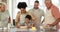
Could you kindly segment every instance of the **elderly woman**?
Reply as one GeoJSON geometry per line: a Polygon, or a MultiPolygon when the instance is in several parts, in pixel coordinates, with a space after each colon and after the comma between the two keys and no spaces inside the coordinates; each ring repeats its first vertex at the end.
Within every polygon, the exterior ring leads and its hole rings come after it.
{"type": "Polygon", "coordinates": [[[6,4],[4,3],[0,3],[0,27],[8,27],[7,24],[8,26],[9,17],[9,13],[7,9],[6,11],[6,4]]]}
{"type": "Polygon", "coordinates": [[[24,22],[25,24],[25,18],[27,14],[31,15],[33,17],[31,14],[26,11],[27,4],[24,2],[19,2],[17,6],[18,10],[19,8],[20,10],[17,14],[15,22],[16,27],[25,26],[24,22]]]}

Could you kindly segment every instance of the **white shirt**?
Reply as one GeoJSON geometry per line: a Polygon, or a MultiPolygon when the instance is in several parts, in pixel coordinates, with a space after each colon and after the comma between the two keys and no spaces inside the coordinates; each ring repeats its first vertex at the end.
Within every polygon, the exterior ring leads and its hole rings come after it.
{"type": "Polygon", "coordinates": [[[20,17],[19,25],[24,25],[25,21],[25,18],[27,14],[25,13],[26,14],[21,14],[20,17]]]}
{"type": "Polygon", "coordinates": [[[40,24],[41,22],[41,17],[44,16],[44,13],[42,9],[36,9],[35,11],[34,7],[32,10],[31,8],[28,12],[32,14],[36,19],[37,20],[36,24],[40,24]]]}
{"type": "Polygon", "coordinates": [[[46,10],[45,18],[45,22],[47,23],[44,24],[51,24],[56,20],[53,16],[51,12],[51,10],[46,10]]]}
{"type": "Polygon", "coordinates": [[[4,12],[0,12],[0,27],[7,27],[8,23],[9,13],[7,10],[4,12]]]}
{"type": "MultiPolygon", "coordinates": [[[[53,16],[51,12],[51,10],[46,10],[45,19],[44,25],[51,24],[56,20],[53,16]]],[[[56,26],[54,26],[53,29],[56,29],[56,26]]],[[[52,28],[52,27],[51,26],[51,28],[52,28]]]]}

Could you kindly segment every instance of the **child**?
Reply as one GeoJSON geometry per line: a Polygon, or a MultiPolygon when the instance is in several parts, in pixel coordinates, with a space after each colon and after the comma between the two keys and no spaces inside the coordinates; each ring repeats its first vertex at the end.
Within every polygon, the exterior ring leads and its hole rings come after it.
{"type": "Polygon", "coordinates": [[[32,22],[31,21],[32,17],[30,15],[26,15],[25,20],[25,26],[26,24],[28,28],[31,28],[32,26],[32,22]]]}

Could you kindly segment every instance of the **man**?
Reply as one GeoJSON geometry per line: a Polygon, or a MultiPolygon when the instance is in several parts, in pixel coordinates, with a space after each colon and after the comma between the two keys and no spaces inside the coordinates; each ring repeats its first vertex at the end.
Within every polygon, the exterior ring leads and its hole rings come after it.
{"type": "Polygon", "coordinates": [[[44,13],[42,9],[39,9],[38,5],[39,7],[39,1],[35,1],[34,4],[34,5],[33,9],[30,9],[29,12],[30,13],[35,17],[35,20],[33,21],[35,28],[36,26],[37,32],[40,32],[40,24],[42,23],[41,20],[42,16],[44,16],[44,13]]]}
{"type": "MultiPolygon", "coordinates": [[[[45,24],[49,26],[54,26],[58,24],[60,20],[60,16],[59,9],[55,6],[52,4],[51,0],[45,0],[45,4],[47,8],[45,16],[45,24]]],[[[55,29],[55,28],[54,27],[54,29],[55,29]]]]}
{"type": "Polygon", "coordinates": [[[5,3],[0,3],[0,28],[5,27],[9,27],[7,26],[8,24],[9,19],[10,21],[9,13],[6,9],[6,7],[5,3]]]}

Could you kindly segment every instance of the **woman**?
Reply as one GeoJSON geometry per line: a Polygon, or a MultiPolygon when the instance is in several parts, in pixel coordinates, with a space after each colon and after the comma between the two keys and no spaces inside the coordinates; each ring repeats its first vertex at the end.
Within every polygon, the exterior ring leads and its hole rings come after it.
{"type": "Polygon", "coordinates": [[[10,22],[10,18],[9,11],[5,8],[7,8],[5,3],[0,3],[0,28],[3,27],[8,27],[8,22],[10,22]]]}
{"type": "Polygon", "coordinates": [[[17,8],[21,10],[21,11],[18,12],[16,18],[15,23],[17,28],[18,27],[26,25],[24,24],[25,22],[25,18],[27,14],[31,15],[31,17],[33,17],[29,12],[28,14],[26,10],[27,4],[24,2],[19,2],[17,6],[17,8]]]}

